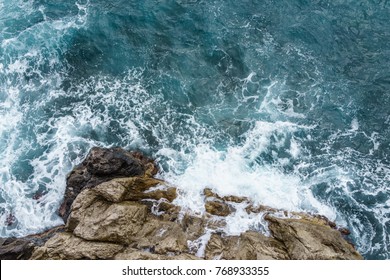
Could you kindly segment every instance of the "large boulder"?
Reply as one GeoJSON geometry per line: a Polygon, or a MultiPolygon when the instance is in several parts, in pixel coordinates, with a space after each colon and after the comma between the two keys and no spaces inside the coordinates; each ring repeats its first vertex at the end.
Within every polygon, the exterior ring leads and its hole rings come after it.
{"type": "Polygon", "coordinates": [[[219,234],[212,234],[206,248],[205,258],[208,259],[241,260],[245,260],[290,259],[282,243],[273,238],[267,237],[258,232],[250,231],[243,233],[239,236],[222,236],[219,234]]]}
{"type": "Polygon", "coordinates": [[[36,234],[20,238],[16,238],[12,237],[8,238],[0,238],[0,260],[26,260],[30,258],[35,248],[41,246],[58,232],[62,232],[64,229],[63,225],[53,228],[39,234],[36,234]]]}
{"type": "MultiPolygon", "coordinates": [[[[159,213],[164,210],[171,211],[176,208],[171,202],[176,196],[176,189],[167,185],[162,181],[146,176],[140,177],[117,178],[100,184],[92,188],[86,188],[77,196],[72,205],[69,217],[65,228],[67,232],[55,236],[44,245],[35,250],[32,259],[79,259],[84,258],[101,259],[126,258],[141,259],[145,258],[154,259],[161,259],[167,256],[179,255],[177,258],[189,258],[185,253],[188,251],[187,242],[189,238],[186,234],[187,230],[180,223],[167,220],[161,215],[156,215],[151,212],[159,213]],[[82,251],[89,246],[94,249],[82,251]],[[145,251],[153,252],[147,255],[145,251]],[[116,255],[120,251],[122,255],[116,255]]],[[[195,234],[194,238],[199,237],[195,234]]]]}
{"type": "Polygon", "coordinates": [[[35,247],[35,245],[31,240],[24,238],[0,238],[0,259],[3,260],[25,260],[30,258],[35,247]]]}
{"type": "Polygon", "coordinates": [[[347,242],[339,231],[332,228],[323,221],[314,216],[312,220],[306,216],[303,218],[298,219],[284,218],[279,218],[269,215],[265,218],[269,223],[269,227],[275,239],[283,243],[290,258],[299,260],[310,259],[320,260],[324,259],[328,260],[347,259],[362,259],[362,257],[349,242],[347,242]]]}
{"type": "Polygon", "coordinates": [[[143,176],[147,172],[151,174],[155,174],[157,169],[153,162],[138,152],[130,152],[120,148],[103,148],[95,147],[90,150],[84,161],[74,168],[67,177],[67,183],[63,202],[60,207],[59,211],[59,215],[66,221],[69,215],[71,205],[76,197],[83,189],[93,187],[110,180],[114,178],[123,177],[143,176]]]}
{"type": "Polygon", "coordinates": [[[44,246],[36,248],[31,258],[32,259],[42,259],[65,260],[88,259],[111,259],[118,253],[123,250],[124,246],[123,245],[100,241],[98,242],[88,241],[73,235],[72,233],[57,233],[55,236],[46,242],[44,246]]]}

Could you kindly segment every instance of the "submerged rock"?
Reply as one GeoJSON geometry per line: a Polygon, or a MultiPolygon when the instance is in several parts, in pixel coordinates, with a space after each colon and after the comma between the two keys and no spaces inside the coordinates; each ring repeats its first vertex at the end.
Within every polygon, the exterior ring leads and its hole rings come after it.
{"type": "Polygon", "coordinates": [[[152,177],[156,172],[155,164],[138,153],[130,153],[119,148],[109,149],[94,148],[83,162],[70,173],[64,201],[60,211],[66,223],[64,227],[52,230],[44,234],[18,239],[0,240],[0,258],[5,259],[170,259],[336,259],[358,259],[362,258],[352,245],[345,240],[335,224],[323,217],[300,213],[289,213],[265,206],[254,206],[248,198],[233,196],[221,196],[208,189],[204,190],[205,215],[197,215],[187,212],[175,204],[177,190],[163,181],[152,177]],[[228,223],[226,217],[233,215],[240,203],[250,215],[262,215],[269,226],[271,236],[267,236],[257,231],[246,231],[237,236],[225,236],[224,229],[228,223]]]}

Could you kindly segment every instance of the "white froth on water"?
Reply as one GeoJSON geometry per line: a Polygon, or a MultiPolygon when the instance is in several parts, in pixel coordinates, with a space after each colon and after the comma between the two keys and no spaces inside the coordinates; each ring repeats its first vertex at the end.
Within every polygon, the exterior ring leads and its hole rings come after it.
{"type": "MultiPolygon", "coordinates": [[[[61,67],[62,63],[57,50],[66,51],[66,44],[62,38],[74,29],[81,28],[86,20],[86,10],[88,3],[79,9],[85,10],[72,17],[68,17],[57,20],[46,19],[44,8],[38,9],[44,16],[44,20],[14,31],[0,34],[0,42],[4,55],[0,58],[2,62],[0,66],[0,99],[0,150],[0,185],[0,225],[6,225],[1,227],[0,236],[22,236],[39,232],[43,230],[64,223],[56,214],[64,194],[66,173],[80,160],[80,154],[85,154],[85,147],[91,147],[98,143],[76,136],[80,126],[78,120],[70,116],[56,116],[47,120],[36,114],[41,110],[45,110],[53,98],[65,96],[64,92],[58,89],[62,81],[61,67]],[[37,153],[38,157],[27,156],[32,153],[37,153]],[[43,71],[48,65],[51,71],[43,71]]],[[[32,1],[15,1],[5,4],[0,11],[0,16],[19,18],[24,18],[37,12],[32,1]]]]}
{"type": "Polygon", "coordinates": [[[351,123],[351,129],[349,130],[353,131],[357,131],[359,128],[359,123],[357,118],[354,118],[351,123]]]}
{"type": "Polygon", "coordinates": [[[1,168],[7,173],[6,178],[2,177],[2,184],[1,195],[7,202],[1,203],[1,207],[5,210],[6,214],[2,216],[2,222],[6,223],[6,219],[13,217],[17,220],[17,227],[8,229],[4,228],[1,233],[2,236],[22,236],[40,231],[63,223],[62,219],[55,214],[63,197],[65,186],[65,180],[67,172],[78,162],[71,160],[72,154],[80,154],[83,146],[87,146],[92,147],[98,143],[86,143],[85,139],[77,137],[76,133],[80,123],[74,118],[67,116],[60,118],[51,120],[54,130],[53,134],[48,133],[39,135],[37,139],[40,145],[49,147],[42,155],[30,161],[29,164],[33,170],[33,176],[31,176],[25,181],[15,178],[10,169],[21,154],[32,148],[26,141],[19,143],[14,138],[14,144],[18,143],[19,149],[13,150],[12,145],[8,145],[9,149],[8,158],[2,160],[2,167],[6,164],[6,168],[1,168]],[[42,194],[42,197],[33,197],[38,194],[42,194]]]}
{"type": "MultiPolygon", "coordinates": [[[[218,151],[208,145],[199,145],[193,150],[194,157],[185,171],[181,174],[168,173],[164,174],[165,178],[180,189],[180,196],[174,201],[184,208],[199,214],[205,213],[203,188],[210,188],[221,196],[230,195],[249,197],[255,205],[265,205],[280,209],[292,211],[306,211],[323,214],[331,219],[335,219],[336,215],[334,210],[317,200],[312,194],[309,188],[303,181],[298,174],[284,172],[277,166],[270,164],[258,164],[255,159],[263,152],[269,149],[271,136],[276,133],[286,135],[299,128],[292,123],[280,122],[276,123],[258,122],[254,128],[246,134],[246,140],[242,145],[232,146],[224,151],[218,151]]],[[[261,217],[248,215],[244,210],[239,207],[237,211],[230,217],[226,231],[230,234],[237,234],[251,228],[261,228],[261,217]]],[[[174,159],[172,150],[159,152],[170,155],[174,159]]],[[[298,156],[298,149],[293,147],[294,154],[298,156]]],[[[280,141],[284,142],[286,137],[280,137],[280,141]]]]}
{"type": "Polygon", "coordinates": [[[268,223],[264,219],[264,214],[258,213],[252,213],[248,214],[245,208],[249,205],[246,203],[234,203],[234,207],[237,210],[230,215],[226,217],[226,225],[224,230],[227,235],[238,235],[249,230],[253,230],[264,234],[269,236],[268,223]]]}

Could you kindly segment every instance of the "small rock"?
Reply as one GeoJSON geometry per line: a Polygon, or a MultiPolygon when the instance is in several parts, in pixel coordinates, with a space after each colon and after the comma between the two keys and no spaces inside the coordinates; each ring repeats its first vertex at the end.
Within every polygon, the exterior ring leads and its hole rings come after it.
{"type": "Polygon", "coordinates": [[[346,235],[346,236],[351,234],[350,230],[346,228],[338,228],[338,230],[341,234],[346,235]]]}
{"type": "Polygon", "coordinates": [[[226,201],[229,202],[240,203],[245,202],[249,202],[249,199],[245,197],[241,197],[230,195],[232,196],[224,196],[222,197],[217,194],[214,192],[209,188],[205,188],[204,190],[204,194],[206,198],[215,198],[218,200],[226,201]]]}
{"type": "Polygon", "coordinates": [[[231,196],[225,196],[221,198],[223,199],[221,200],[225,201],[237,203],[249,202],[249,199],[245,197],[231,196]]]}
{"type": "Polygon", "coordinates": [[[203,192],[206,198],[214,198],[221,199],[221,197],[210,189],[211,188],[205,188],[203,192]]]}
{"type": "Polygon", "coordinates": [[[181,209],[182,208],[178,206],[171,203],[166,202],[164,201],[160,201],[156,206],[155,210],[158,212],[163,212],[160,216],[163,220],[168,221],[176,221],[178,220],[181,209]]]}
{"type": "Polygon", "coordinates": [[[205,206],[206,212],[207,212],[213,215],[222,216],[227,216],[232,213],[231,209],[230,208],[227,204],[221,201],[206,201],[205,206]]]}
{"type": "Polygon", "coordinates": [[[253,206],[252,204],[248,206],[245,209],[248,214],[251,213],[260,213],[264,212],[271,213],[277,212],[275,211],[277,210],[270,207],[262,205],[258,206],[253,206]]]}

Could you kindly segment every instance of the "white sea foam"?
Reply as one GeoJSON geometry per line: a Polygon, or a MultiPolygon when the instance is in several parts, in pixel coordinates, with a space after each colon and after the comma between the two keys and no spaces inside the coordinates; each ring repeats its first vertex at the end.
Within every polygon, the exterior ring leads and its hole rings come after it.
{"type": "MultiPolygon", "coordinates": [[[[246,141],[241,145],[231,147],[224,151],[218,151],[207,145],[199,145],[193,150],[194,157],[185,171],[181,174],[175,174],[171,171],[164,175],[167,180],[178,186],[181,191],[175,202],[184,208],[199,214],[204,213],[203,189],[207,187],[212,189],[220,195],[232,195],[249,197],[256,204],[261,204],[292,211],[309,211],[325,215],[331,219],[336,219],[336,214],[334,210],[314,198],[308,185],[294,172],[287,174],[271,164],[267,165],[257,164],[255,160],[261,153],[269,149],[271,136],[275,134],[282,134],[281,141],[291,132],[298,129],[296,125],[289,123],[274,123],[258,122],[254,129],[246,133],[246,141]]],[[[260,223],[259,218],[249,215],[244,211],[237,211],[229,220],[229,227],[225,230],[231,234],[237,234],[250,228],[260,223]]],[[[182,157],[174,155],[174,151],[165,149],[159,153],[169,154],[171,160],[182,157]]]]}
{"type": "MultiPolygon", "coordinates": [[[[72,29],[82,28],[88,23],[89,1],[78,1],[77,6],[79,14],[52,21],[42,5],[38,8],[44,20],[10,34],[0,34],[2,49],[14,55],[1,58],[0,77],[4,83],[0,84],[0,163],[1,185],[0,191],[1,225],[14,216],[17,224],[1,228],[0,236],[27,235],[61,223],[55,212],[63,196],[66,174],[73,166],[81,161],[91,147],[120,145],[126,148],[139,149],[152,153],[161,167],[160,176],[180,189],[176,202],[184,208],[199,214],[205,213],[203,189],[208,186],[221,195],[247,196],[255,203],[295,211],[307,211],[323,214],[340,225],[349,227],[357,241],[358,248],[365,254],[378,250],[378,243],[388,248],[390,243],[388,231],[390,200],[384,201],[380,198],[387,195],[390,170],[386,163],[370,157],[380,152],[383,144],[380,133],[364,131],[364,121],[356,118],[343,130],[334,130],[319,150],[320,154],[312,154],[305,144],[316,140],[314,123],[306,122],[306,113],[317,110],[319,100],[325,95],[317,94],[315,86],[320,75],[315,67],[313,73],[301,73],[311,78],[314,84],[301,91],[291,91],[284,77],[269,76],[265,87],[260,81],[263,69],[251,69],[244,78],[237,78],[239,85],[232,94],[222,83],[210,96],[212,105],[204,108],[194,106],[187,95],[183,97],[190,105],[182,111],[175,106],[176,102],[163,95],[164,90],[156,90],[152,81],[144,75],[144,69],[132,69],[126,75],[119,77],[96,75],[74,84],[65,92],[62,88],[64,65],[61,57],[67,50],[66,37],[72,29]],[[349,147],[336,151],[332,145],[339,142],[355,143],[355,136],[366,140],[369,150],[357,151],[349,147]],[[250,123],[234,140],[226,128],[234,122],[250,123]],[[312,190],[321,185],[327,186],[321,195],[313,195],[312,190]],[[229,92],[236,99],[229,105],[225,97],[229,92]],[[366,203],[359,201],[360,196],[377,201],[366,203]],[[303,114],[298,105],[309,108],[303,114]],[[64,106],[55,111],[51,109],[59,104],[64,106]],[[212,123],[200,119],[206,115],[212,123]],[[43,193],[42,197],[34,199],[36,193],[43,193]],[[17,168],[29,170],[26,175],[17,168]],[[29,45],[34,38],[37,45],[29,45]]],[[[245,204],[236,204],[236,211],[227,217],[226,234],[235,235],[252,228],[267,234],[267,226],[261,214],[247,214],[244,210],[245,204]]],[[[264,32],[263,42],[254,49],[263,59],[271,57],[281,50],[270,33],[264,32]]],[[[286,55],[305,63],[315,60],[308,53],[291,43],[282,47],[286,55]]],[[[11,12],[16,17],[35,12],[32,1],[18,1],[11,12]]],[[[202,256],[211,231],[194,243],[198,256],[202,256]]],[[[0,1],[0,16],[11,14],[4,1],[0,1]]],[[[230,57],[224,48],[216,46],[214,50],[222,53],[226,61],[230,57]]],[[[248,29],[254,28],[252,22],[245,21],[243,28],[248,29]]],[[[185,95],[187,83],[182,86],[185,95]]],[[[230,60],[229,69],[234,66],[230,60]]]]}
{"type": "Polygon", "coordinates": [[[247,205],[246,203],[237,204],[237,203],[233,205],[237,211],[234,212],[226,218],[226,225],[224,230],[227,235],[238,235],[249,230],[253,230],[264,234],[269,236],[268,223],[264,219],[264,214],[252,213],[248,214],[245,209],[247,205]]]}
{"type": "MultiPolygon", "coordinates": [[[[45,20],[19,30],[6,39],[0,36],[4,57],[1,57],[0,78],[4,83],[0,84],[0,132],[1,138],[0,171],[1,177],[0,200],[0,224],[11,224],[1,228],[0,236],[21,236],[37,232],[62,223],[61,219],[55,214],[62,199],[65,186],[65,177],[70,168],[80,160],[80,155],[85,154],[85,148],[97,144],[82,138],[77,138],[78,121],[70,116],[58,117],[53,117],[46,123],[34,113],[46,107],[53,96],[64,96],[64,91],[57,90],[63,78],[61,74],[57,72],[61,64],[57,50],[65,51],[66,47],[62,38],[72,28],[81,28],[80,15],[55,21],[45,20]],[[40,156],[30,159],[26,155],[42,148],[40,156]],[[49,74],[41,70],[51,66],[49,74]],[[25,79],[29,76],[35,79],[25,79]],[[46,96],[47,89],[51,89],[46,96]],[[26,107],[25,100],[29,102],[26,107]],[[27,137],[26,130],[30,133],[27,137]]],[[[0,12],[3,15],[23,18],[36,12],[32,1],[13,1],[13,6],[6,2],[0,12]]],[[[82,17],[87,17],[84,11],[82,17]]]]}
{"type": "Polygon", "coordinates": [[[351,123],[351,131],[357,131],[359,128],[359,123],[357,118],[354,118],[351,123]]]}
{"type": "Polygon", "coordinates": [[[190,251],[194,252],[196,256],[201,258],[205,256],[205,253],[206,247],[210,239],[212,232],[211,230],[207,229],[205,233],[197,239],[192,241],[188,241],[188,246],[190,250],[190,251]]]}

